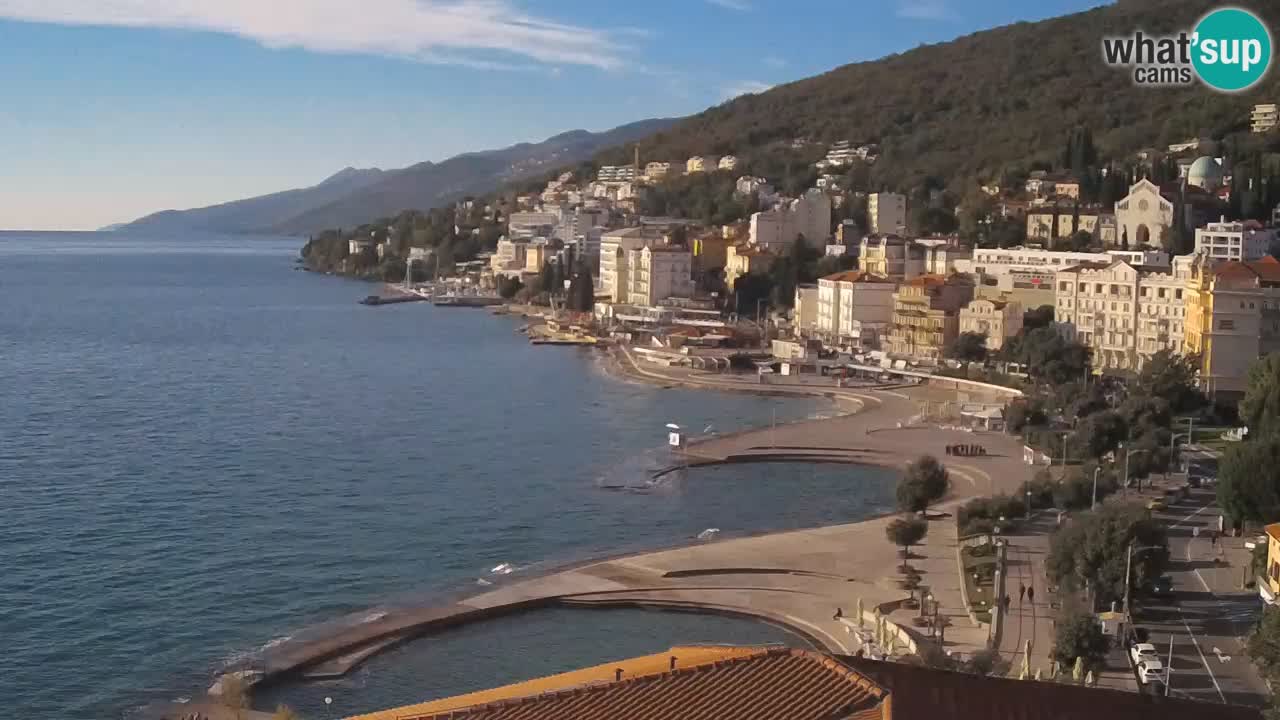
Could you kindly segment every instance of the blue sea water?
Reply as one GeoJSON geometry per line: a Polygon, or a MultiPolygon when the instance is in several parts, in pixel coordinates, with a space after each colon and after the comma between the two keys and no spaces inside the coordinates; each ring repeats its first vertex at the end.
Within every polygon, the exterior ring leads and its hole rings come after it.
{"type": "MultiPolygon", "coordinates": [[[[821,402],[654,388],[604,376],[591,350],[529,346],[513,319],[415,304],[369,308],[354,303],[371,289],[363,283],[293,271],[297,239],[195,237],[148,239],[111,234],[0,234],[0,695],[15,718],[119,718],[142,703],[198,693],[224,665],[298,630],[367,608],[417,601],[471,587],[495,565],[508,561],[527,574],[594,555],[682,542],[708,526],[736,534],[858,519],[892,504],[886,473],[866,468],[758,466],[691,473],[648,493],[617,492],[604,486],[641,483],[662,460],[666,422],[721,431],[829,412],[821,402]]],[[[743,620],[633,611],[549,610],[422,640],[377,659],[340,685],[343,714],[482,687],[694,640],[754,643],[790,637],[775,628],[743,620]],[[449,647],[450,670],[432,659],[449,647]]],[[[282,699],[313,709],[317,688],[277,688],[263,703],[282,699]]]]}

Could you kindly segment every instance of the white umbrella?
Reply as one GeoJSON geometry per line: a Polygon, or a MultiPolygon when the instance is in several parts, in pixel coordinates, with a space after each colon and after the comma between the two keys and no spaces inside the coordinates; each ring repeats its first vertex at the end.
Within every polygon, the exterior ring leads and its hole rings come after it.
{"type": "Polygon", "coordinates": [[[1030,640],[1027,640],[1024,645],[1024,649],[1022,661],[1022,675],[1024,679],[1031,675],[1031,665],[1030,661],[1031,647],[1030,640]]]}
{"type": "Polygon", "coordinates": [[[1042,676],[1042,672],[1041,668],[1037,667],[1034,673],[1034,680],[1038,681],[1042,681],[1043,677],[1042,676]]]}
{"type": "Polygon", "coordinates": [[[1072,677],[1075,682],[1079,683],[1083,678],[1085,674],[1083,659],[1082,657],[1078,657],[1072,671],[1072,677]]]}
{"type": "Polygon", "coordinates": [[[1096,680],[1094,674],[1091,669],[1087,674],[1085,679],[1085,683],[1090,686],[1096,685],[1096,680]]]}

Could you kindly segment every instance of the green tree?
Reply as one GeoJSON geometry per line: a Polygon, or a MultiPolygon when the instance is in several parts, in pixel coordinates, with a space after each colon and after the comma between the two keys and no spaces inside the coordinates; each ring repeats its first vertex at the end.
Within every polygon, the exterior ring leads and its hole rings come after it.
{"type": "Polygon", "coordinates": [[[1139,374],[1137,385],[1142,396],[1162,399],[1174,413],[1183,413],[1197,410],[1205,404],[1205,398],[1196,386],[1196,379],[1199,371],[1198,360],[1195,356],[1188,356],[1168,350],[1161,350],[1153,355],[1144,365],[1139,374]]]}
{"type": "Polygon", "coordinates": [[[1089,415],[1079,422],[1069,442],[1071,447],[1084,450],[1087,457],[1097,459],[1115,450],[1127,438],[1128,428],[1124,420],[1117,412],[1105,411],[1089,415]]]}
{"type": "Polygon", "coordinates": [[[497,289],[500,297],[508,300],[515,297],[518,292],[524,287],[519,278],[515,277],[501,276],[497,282],[497,289]]]}
{"type": "Polygon", "coordinates": [[[1091,512],[1077,516],[1073,522],[1058,529],[1050,539],[1050,549],[1045,561],[1045,569],[1049,581],[1069,590],[1080,590],[1087,584],[1100,605],[1124,598],[1125,574],[1129,546],[1162,548],[1137,552],[1132,559],[1132,584],[1141,586],[1154,580],[1163,570],[1168,560],[1167,541],[1164,527],[1154,520],[1140,503],[1108,503],[1091,512]]]}
{"type": "Polygon", "coordinates": [[[1225,513],[1235,521],[1270,522],[1280,516],[1280,475],[1275,471],[1280,465],[1280,435],[1271,435],[1267,437],[1230,445],[1220,461],[1217,497],[1225,513]]]}
{"type": "Polygon", "coordinates": [[[1247,652],[1265,678],[1275,681],[1280,675],[1280,610],[1268,607],[1264,608],[1261,620],[1247,641],[1247,652]]]}
{"type": "Polygon", "coordinates": [[[1053,305],[1046,304],[1026,310],[1023,315],[1023,330],[1028,331],[1040,328],[1053,326],[1055,318],[1055,310],[1053,305]]]}
{"type": "Polygon", "coordinates": [[[1280,353],[1271,353],[1256,361],[1250,369],[1245,394],[1240,404],[1240,416],[1249,429],[1250,437],[1266,437],[1280,432],[1280,353]]]}
{"type": "Polygon", "coordinates": [[[886,537],[891,543],[902,548],[902,554],[904,565],[909,557],[910,548],[920,542],[926,535],[928,531],[928,523],[924,519],[916,517],[907,517],[893,519],[885,528],[886,537]]]}
{"type": "Polygon", "coordinates": [[[987,357],[987,337],[984,333],[970,332],[962,332],[943,350],[946,357],[965,362],[984,362],[987,357]]]}
{"type": "Polygon", "coordinates": [[[1054,629],[1054,642],[1050,657],[1062,667],[1072,667],[1078,658],[1083,658],[1083,665],[1090,670],[1098,670],[1103,667],[1109,644],[1108,639],[1103,633],[1095,615],[1081,608],[1070,608],[1063,611],[1056,621],[1054,629]]]}
{"type": "Polygon", "coordinates": [[[948,472],[937,459],[930,455],[922,455],[918,460],[908,465],[898,482],[896,494],[899,506],[903,510],[909,512],[918,512],[926,510],[929,505],[945,496],[950,487],[950,480],[948,472]]]}

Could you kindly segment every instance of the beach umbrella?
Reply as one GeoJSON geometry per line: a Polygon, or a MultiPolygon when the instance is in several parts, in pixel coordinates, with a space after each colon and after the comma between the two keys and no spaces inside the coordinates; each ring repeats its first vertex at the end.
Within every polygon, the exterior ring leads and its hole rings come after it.
{"type": "Polygon", "coordinates": [[[1034,680],[1038,681],[1042,681],[1043,677],[1041,668],[1037,667],[1034,673],[1034,680]]]}
{"type": "Polygon", "coordinates": [[[1086,684],[1090,686],[1095,685],[1096,680],[1092,670],[1087,673],[1085,680],[1086,684]]]}
{"type": "Polygon", "coordinates": [[[857,600],[856,609],[857,613],[856,618],[859,629],[863,628],[864,621],[863,617],[864,607],[864,601],[860,596],[857,600]]]}
{"type": "Polygon", "coordinates": [[[1019,680],[1027,680],[1028,676],[1026,667],[1024,666],[1020,671],[1018,677],[1019,680]]]}
{"type": "Polygon", "coordinates": [[[1030,676],[1031,672],[1030,659],[1031,651],[1030,640],[1027,640],[1024,645],[1024,650],[1022,660],[1022,673],[1023,678],[1030,676]]]}
{"type": "Polygon", "coordinates": [[[1072,679],[1078,683],[1082,680],[1085,674],[1083,659],[1082,657],[1078,657],[1072,671],[1072,679]]]}

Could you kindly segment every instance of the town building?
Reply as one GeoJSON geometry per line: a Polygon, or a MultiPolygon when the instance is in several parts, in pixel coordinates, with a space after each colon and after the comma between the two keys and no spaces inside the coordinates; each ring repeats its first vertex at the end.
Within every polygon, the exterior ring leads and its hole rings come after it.
{"type": "Polygon", "coordinates": [[[614,166],[602,166],[599,170],[596,178],[597,182],[607,183],[624,182],[631,182],[637,179],[636,174],[636,169],[634,165],[618,165],[614,166]]]}
{"type": "Polygon", "coordinates": [[[549,238],[554,236],[556,228],[560,221],[560,213],[552,212],[513,212],[508,217],[508,229],[507,236],[513,241],[527,241],[537,237],[549,238]]]}
{"type": "Polygon", "coordinates": [[[731,155],[727,155],[720,158],[717,164],[717,169],[731,171],[736,169],[738,164],[738,160],[736,156],[731,155]]]}
{"type": "Polygon", "coordinates": [[[722,269],[726,266],[728,249],[732,241],[723,232],[715,231],[709,231],[700,234],[692,240],[693,264],[695,273],[705,273],[713,270],[722,269]]]}
{"type": "Polygon", "coordinates": [[[869,230],[871,234],[896,235],[906,234],[907,222],[906,197],[900,194],[880,192],[868,195],[867,202],[867,213],[869,230]]]}
{"type": "Polygon", "coordinates": [[[1086,232],[1104,245],[1115,245],[1114,220],[1106,221],[1109,215],[1101,212],[1097,206],[1079,208],[1068,205],[1034,205],[1026,212],[1026,236],[1028,240],[1045,242],[1052,244],[1055,240],[1070,238],[1077,232],[1086,232]],[[1107,227],[1113,228],[1109,233],[1102,231],[1107,227]]]}
{"type": "Polygon", "coordinates": [[[816,332],[818,325],[819,289],[817,284],[801,284],[796,287],[792,319],[794,332],[799,337],[808,337],[816,332]]]}
{"type": "Polygon", "coordinates": [[[1187,185],[1200,188],[1209,193],[1215,193],[1223,187],[1225,174],[1221,161],[1209,156],[1203,156],[1198,158],[1189,166],[1186,176],[1187,185]]]}
{"type": "Polygon", "coordinates": [[[1252,133],[1265,133],[1275,128],[1280,120],[1280,116],[1278,116],[1277,104],[1271,103],[1266,104],[1258,104],[1253,106],[1250,117],[1252,133]]]}
{"type": "Polygon", "coordinates": [[[987,336],[986,346],[989,351],[997,351],[1003,348],[1007,340],[1016,335],[1023,327],[1023,307],[1016,301],[1002,299],[982,298],[975,298],[959,312],[959,333],[977,333],[987,336]]]}
{"type": "Polygon", "coordinates": [[[710,172],[716,170],[718,167],[719,158],[715,156],[692,156],[686,160],[686,173],[691,174],[701,172],[710,172]]]}
{"type": "Polygon", "coordinates": [[[525,271],[527,259],[527,251],[530,245],[526,242],[516,241],[501,237],[498,242],[495,250],[490,259],[490,267],[494,275],[519,275],[525,271]]]}
{"type": "Polygon", "coordinates": [[[1044,197],[1052,194],[1055,184],[1053,180],[1048,173],[1042,170],[1039,170],[1031,172],[1024,185],[1025,192],[1037,197],[1044,197]]]}
{"type": "Polygon", "coordinates": [[[791,245],[798,237],[803,236],[805,243],[812,248],[824,246],[831,233],[831,197],[821,190],[811,189],[801,197],[786,203],[773,210],[753,213],[749,224],[749,243],[773,252],[781,252],[791,245]]]}
{"type": "Polygon", "coordinates": [[[818,282],[816,332],[832,344],[860,350],[874,348],[878,338],[888,325],[893,315],[893,296],[897,286],[885,278],[859,271],[845,271],[820,278],[818,282]]]}
{"type": "Polygon", "coordinates": [[[631,251],[651,247],[668,244],[670,239],[670,226],[656,224],[612,230],[601,235],[601,247],[599,257],[599,283],[595,293],[608,297],[611,302],[624,303],[629,301],[629,272],[631,251]]]}
{"type": "Polygon", "coordinates": [[[717,720],[748,718],[755,720],[1068,720],[1126,720],[1155,717],[1165,720],[1262,720],[1262,713],[1256,708],[1089,687],[1065,682],[978,675],[932,668],[915,662],[889,662],[863,657],[771,646],[688,645],[645,656],[623,659],[503,686],[352,717],[346,720],[542,720],[546,719],[717,720]]]}
{"type": "Polygon", "coordinates": [[[774,188],[765,178],[750,176],[740,176],[735,183],[735,190],[739,195],[748,196],[770,196],[774,195],[774,188]]]}
{"type": "Polygon", "coordinates": [[[895,235],[868,235],[859,242],[859,268],[867,272],[885,277],[896,282],[902,282],[923,274],[948,275],[956,271],[958,265],[970,259],[973,251],[958,245],[955,239],[945,239],[931,238],[914,240],[895,235]]]}
{"type": "Polygon", "coordinates": [[[1115,212],[1119,242],[1122,247],[1140,248],[1145,247],[1164,247],[1165,234],[1172,225],[1174,214],[1173,203],[1162,195],[1159,187],[1145,178],[1140,180],[1131,187],[1128,195],[1116,203],[1115,212]]]}
{"type": "Polygon", "coordinates": [[[1199,382],[1202,390],[1212,395],[1240,396],[1246,390],[1249,369],[1258,358],[1280,350],[1280,262],[1268,255],[1257,261],[1216,263],[1206,256],[1198,256],[1194,262],[1185,300],[1184,351],[1199,358],[1199,382]]]}
{"type": "Polygon", "coordinates": [[[1195,252],[1204,254],[1215,261],[1231,260],[1238,261],[1257,260],[1267,256],[1276,236],[1274,229],[1264,228],[1257,221],[1227,222],[1223,216],[1218,223],[1210,223],[1195,231],[1195,252]]]}
{"type": "Polygon", "coordinates": [[[675,169],[672,163],[668,162],[658,162],[656,161],[647,163],[644,170],[644,179],[650,181],[657,181],[665,178],[671,175],[675,169]]]}
{"type": "Polygon", "coordinates": [[[890,355],[935,363],[941,360],[945,349],[958,335],[960,310],[972,300],[975,289],[972,280],[962,275],[920,275],[900,285],[893,297],[894,303],[890,325],[881,345],[890,355]]]}
{"type": "Polygon", "coordinates": [[[627,286],[628,303],[638,306],[656,306],[666,299],[674,297],[689,298],[693,293],[692,270],[692,255],[688,246],[654,245],[628,251],[627,286]]]}
{"type": "Polygon", "coordinates": [[[1172,267],[1153,268],[1132,265],[1122,260],[1115,260],[1105,265],[1088,263],[1059,271],[1056,277],[1055,320],[1066,335],[1093,349],[1094,369],[1139,370],[1149,357],[1162,350],[1183,352],[1186,285],[1191,276],[1191,256],[1176,257],[1172,267]]]}
{"type": "Polygon", "coordinates": [[[760,247],[748,244],[734,244],[727,247],[724,274],[724,280],[727,287],[733,289],[736,282],[742,276],[753,273],[763,273],[768,271],[777,256],[772,253],[760,247]]]}

